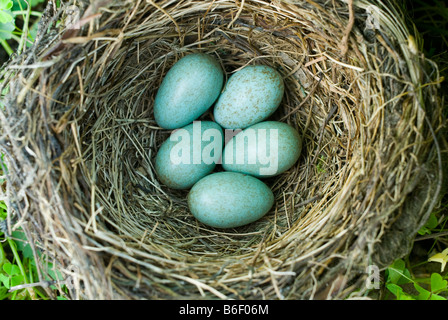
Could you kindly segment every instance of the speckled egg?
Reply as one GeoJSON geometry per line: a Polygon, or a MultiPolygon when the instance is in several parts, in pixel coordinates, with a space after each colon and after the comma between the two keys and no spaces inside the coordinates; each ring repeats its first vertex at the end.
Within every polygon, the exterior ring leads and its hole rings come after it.
{"type": "Polygon", "coordinates": [[[188,195],[188,205],[192,214],[201,222],[209,226],[219,228],[233,228],[245,225],[255,221],[264,216],[271,208],[274,202],[274,196],[270,188],[264,183],[257,178],[239,173],[231,172],[218,172],[209,175],[200,180],[193,186],[188,195]]]}
{"type": "Polygon", "coordinates": [[[217,123],[209,121],[194,121],[193,123],[180,129],[175,130],[165,142],[160,146],[155,159],[155,168],[159,181],[169,188],[178,189],[187,189],[191,187],[202,178],[212,172],[216,165],[221,159],[223,145],[224,141],[223,136],[223,130],[217,123]]]}
{"type": "Polygon", "coordinates": [[[155,120],[160,127],[167,129],[173,129],[180,128],[190,123],[195,120],[208,110],[217,99],[222,89],[224,78],[223,72],[220,65],[216,59],[210,55],[198,53],[188,55],[177,61],[167,73],[162,82],[157,92],[154,103],[154,114],[155,120]]]}
{"type": "Polygon", "coordinates": [[[298,132],[292,127],[286,123],[274,121],[264,121],[249,127],[234,136],[226,145],[223,152],[222,161],[223,168],[228,171],[239,172],[252,175],[261,178],[274,176],[284,172],[292,167],[298,159],[300,155],[302,147],[302,140],[298,132]]]}
{"type": "Polygon", "coordinates": [[[219,97],[214,108],[214,120],[224,128],[229,129],[243,129],[266,119],[275,112],[281,102],[284,92],[284,84],[281,75],[274,69],[268,66],[260,65],[246,66],[232,75],[229,79],[222,93],[219,97]]]}

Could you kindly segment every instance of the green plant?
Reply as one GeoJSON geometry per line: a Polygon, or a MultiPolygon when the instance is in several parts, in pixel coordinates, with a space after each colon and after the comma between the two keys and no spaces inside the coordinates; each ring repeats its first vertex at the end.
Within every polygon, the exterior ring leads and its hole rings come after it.
{"type": "MultiPolygon", "coordinates": [[[[48,296],[35,284],[38,279],[38,273],[35,259],[31,248],[27,241],[24,231],[20,228],[11,232],[11,236],[6,236],[6,230],[0,229],[0,300],[8,299],[12,300],[39,299],[48,299],[48,296]]],[[[57,271],[55,271],[52,263],[46,262],[47,268],[45,275],[45,281],[49,281],[51,284],[53,280],[63,281],[64,277],[57,271]]],[[[0,227],[4,223],[7,217],[7,206],[4,201],[0,201],[0,227]]],[[[0,187],[4,182],[1,177],[6,167],[4,160],[4,155],[0,154],[0,187]]],[[[39,259],[47,261],[46,257],[37,252],[39,259]]],[[[64,295],[57,295],[56,299],[65,299],[64,295]]],[[[50,286],[50,289],[56,290],[56,286],[50,286]]]]}
{"type": "MultiPolygon", "coordinates": [[[[37,271],[31,249],[24,241],[25,237],[23,231],[19,229],[12,232],[11,237],[6,236],[6,230],[0,229],[0,300],[7,299],[15,300],[45,298],[45,295],[35,288],[27,288],[10,292],[9,290],[13,287],[25,284],[32,283],[37,276],[37,271]]],[[[0,224],[6,229],[4,223],[7,217],[7,206],[4,201],[0,201],[0,224]]],[[[6,165],[4,159],[4,155],[0,153],[0,187],[3,188],[2,186],[5,182],[1,177],[6,169],[6,165]]]]}
{"type": "Polygon", "coordinates": [[[42,13],[31,9],[46,0],[31,0],[27,1],[21,0],[0,0],[0,44],[9,56],[15,52],[22,53],[25,47],[32,44],[37,32],[37,24],[42,13]],[[11,40],[16,43],[16,47],[11,45],[11,40]],[[35,19],[31,19],[32,16],[35,19]]]}
{"type": "Polygon", "coordinates": [[[423,235],[427,234],[431,234],[438,224],[438,221],[436,215],[433,213],[432,213],[429,218],[425,225],[418,231],[418,234],[423,235]]]}
{"type": "MultiPolygon", "coordinates": [[[[37,271],[32,253],[28,245],[27,245],[20,241],[25,237],[22,230],[15,230],[11,237],[6,237],[4,233],[0,231],[0,237],[1,241],[0,246],[0,300],[7,299],[13,300],[36,299],[47,299],[46,295],[37,288],[35,287],[28,287],[10,292],[9,290],[13,287],[31,283],[37,278],[37,271]]],[[[3,202],[3,208],[5,207],[3,202]]]]}
{"type": "Polygon", "coordinates": [[[404,260],[399,259],[386,269],[386,279],[385,286],[389,292],[390,292],[395,296],[397,300],[448,300],[440,294],[448,291],[448,281],[446,280],[447,276],[443,276],[438,273],[432,273],[429,278],[414,278],[407,267],[404,260]]]}
{"type": "MultiPolygon", "coordinates": [[[[37,276],[37,271],[34,260],[29,247],[23,242],[24,236],[23,231],[19,230],[14,231],[11,237],[7,237],[4,231],[0,229],[0,300],[5,299],[29,299],[46,298],[44,294],[37,288],[26,288],[9,292],[12,287],[25,284],[32,283],[37,276]]],[[[41,15],[39,11],[32,11],[32,8],[45,1],[43,0],[0,0],[0,45],[9,56],[15,52],[19,53],[23,52],[24,48],[32,44],[37,28],[37,23],[41,15]]],[[[0,222],[4,227],[4,222],[7,217],[7,207],[4,201],[0,201],[0,222]]],[[[3,188],[5,181],[1,176],[6,169],[6,165],[4,161],[4,155],[0,153],[0,187],[3,188]]]]}
{"type": "MultiPolygon", "coordinates": [[[[422,242],[426,241],[426,246],[419,246],[427,249],[427,260],[423,262],[417,262],[412,265],[410,261],[414,254],[412,253],[404,259],[399,259],[386,269],[384,286],[389,294],[385,294],[384,299],[411,300],[446,300],[448,289],[447,279],[448,275],[445,271],[445,265],[448,261],[448,248],[441,252],[430,255],[434,251],[434,247],[443,247],[444,242],[444,238],[438,236],[447,233],[445,227],[448,221],[446,214],[446,206],[442,206],[441,208],[433,213],[425,224],[418,232],[420,236],[414,244],[414,248],[422,242]],[[434,272],[435,265],[429,267],[428,262],[441,263],[440,272],[434,272]],[[421,276],[416,276],[416,271],[421,276]]],[[[422,258],[420,256],[417,261],[422,258]]]]}
{"type": "MultiPolygon", "coordinates": [[[[38,288],[24,288],[10,292],[9,290],[13,287],[31,283],[37,278],[37,271],[32,251],[29,245],[25,243],[26,238],[24,232],[20,229],[13,231],[10,237],[6,236],[6,230],[0,229],[0,300],[9,299],[13,300],[32,299],[46,299],[46,297],[38,288]]],[[[0,201],[0,224],[6,229],[4,223],[7,217],[7,206],[4,201],[0,201]]],[[[1,177],[6,169],[6,165],[4,159],[4,155],[0,153],[0,188],[6,182],[1,177]]]]}

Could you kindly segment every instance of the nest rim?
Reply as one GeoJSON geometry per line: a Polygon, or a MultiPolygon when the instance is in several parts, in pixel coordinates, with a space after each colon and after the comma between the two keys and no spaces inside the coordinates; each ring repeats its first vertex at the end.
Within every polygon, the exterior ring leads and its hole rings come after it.
{"type": "MultiPolygon", "coordinates": [[[[398,30],[394,38],[376,35],[374,49],[380,51],[378,57],[357,41],[357,37],[368,37],[358,29],[350,30],[353,34],[344,41],[344,29],[354,18],[361,19],[370,2],[361,0],[355,9],[341,2],[331,16],[319,1],[314,5],[275,1],[218,1],[211,4],[188,0],[173,5],[171,1],[153,2],[120,8],[113,2],[106,10],[100,0],[85,9],[86,24],[80,35],[66,31],[46,48],[40,43],[30,51],[41,59],[36,64],[42,68],[25,68],[20,75],[27,80],[24,85],[13,72],[18,60],[9,63],[10,94],[6,112],[0,112],[2,125],[15,117],[18,121],[5,127],[2,138],[9,142],[5,150],[11,168],[8,183],[9,193],[19,195],[7,199],[18,215],[19,223],[39,245],[60,267],[66,275],[74,265],[78,281],[72,297],[132,297],[169,298],[198,296],[224,299],[258,297],[270,299],[347,296],[365,280],[364,268],[374,260],[384,264],[376,246],[387,238],[387,223],[401,230],[416,229],[435,205],[438,197],[430,198],[429,194],[440,194],[440,166],[419,168],[424,165],[419,158],[432,157],[433,163],[441,160],[433,155],[437,142],[434,138],[439,109],[428,115],[424,114],[421,101],[436,91],[436,85],[429,83],[425,92],[420,87],[423,75],[418,69],[425,61],[400,42],[409,36],[408,30],[398,30]],[[226,78],[246,65],[260,63],[273,66],[284,76],[286,89],[281,109],[272,116],[295,127],[303,136],[303,149],[298,163],[285,174],[265,180],[276,195],[276,207],[260,221],[234,230],[217,230],[197,223],[188,211],[185,191],[167,189],[158,183],[152,163],[157,149],[171,132],[157,127],[148,108],[165,73],[180,57],[192,52],[203,52],[215,55],[225,70],[226,78]],[[403,222],[399,211],[412,211],[403,201],[416,194],[423,194],[414,222],[403,222]],[[14,140],[17,124],[26,122],[26,117],[37,120],[36,128],[24,129],[27,145],[14,140]],[[418,184],[418,180],[435,176],[438,183],[425,190],[418,184]],[[405,168],[382,168],[383,163],[390,165],[404,163],[405,168]],[[338,284],[333,292],[325,288],[328,283],[338,284]],[[387,81],[392,83],[389,93],[382,85],[387,81]],[[28,182],[22,174],[27,170],[32,173],[28,182]],[[394,137],[407,135],[402,144],[394,137]],[[11,110],[17,106],[27,117],[11,110]],[[102,14],[101,19],[93,18],[96,10],[102,14]],[[387,203],[390,209],[373,208],[387,203]],[[41,107],[32,109],[29,105],[35,102],[41,107]],[[348,48],[338,46],[341,38],[348,48]],[[403,94],[412,89],[414,95],[403,94]]],[[[379,18],[385,23],[394,9],[389,3],[375,2],[381,9],[379,18]]],[[[408,250],[397,245],[390,250],[397,256],[408,250]]],[[[32,53],[24,56],[32,66],[32,53]]],[[[209,112],[199,119],[211,119],[209,112]]]]}

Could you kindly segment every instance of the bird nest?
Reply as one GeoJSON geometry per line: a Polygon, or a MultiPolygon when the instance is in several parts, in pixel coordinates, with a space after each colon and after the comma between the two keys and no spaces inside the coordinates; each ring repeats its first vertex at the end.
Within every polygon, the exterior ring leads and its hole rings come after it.
{"type": "MultiPolygon", "coordinates": [[[[56,289],[73,299],[182,299],[186,298],[255,299],[334,299],[367,295],[371,270],[380,270],[409,251],[415,235],[439,200],[442,178],[440,149],[437,139],[442,127],[442,107],[437,91],[440,80],[436,65],[424,58],[405,25],[403,16],[391,1],[310,1],[222,0],[140,1],[88,1],[64,2],[59,10],[48,4],[34,45],[5,64],[2,76],[1,145],[7,164],[6,201],[10,210],[6,233],[22,227],[38,264],[40,281],[52,298],[56,289]],[[169,137],[170,131],[158,127],[153,116],[154,97],[168,69],[183,56],[198,52],[210,54],[220,62],[226,78],[245,66],[260,64],[274,67],[284,78],[285,92],[281,105],[269,119],[285,122],[297,129],[304,143],[299,161],[284,174],[263,180],[275,194],[275,205],[261,220],[236,229],[215,229],[199,223],[186,206],[188,190],[171,190],[159,182],[154,170],[154,158],[161,143],[169,137]],[[52,273],[49,266],[59,270],[53,288],[44,285],[52,273]]],[[[212,119],[210,110],[199,119],[212,119]]]]}

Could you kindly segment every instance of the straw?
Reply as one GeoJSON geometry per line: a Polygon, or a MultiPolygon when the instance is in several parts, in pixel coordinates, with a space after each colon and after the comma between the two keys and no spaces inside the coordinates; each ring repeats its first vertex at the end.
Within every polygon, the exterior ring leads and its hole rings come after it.
{"type": "MultiPolygon", "coordinates": [[[[381,269],[410,250],[413,238],[439,200],[442,175],[440,162],[443,116],[438,91],[440,79],[435,65],[407,45],[410,34],[392,1],[308,1],[222,0],[208,1],[186,0],[182,1],[107,1],[77,2],[83,16],[81,29],[74,31],[55,26],[54,14],[63,15],[69,1],[56,13],[47,8],[40,30],[43,34],[35,45],[6,64],[0,89],[7,90],[0,109],[1,149],[8,161],[7,194],[11,230],[22,227],[30,234],[42,277],[49,274],[47,262],[52,261],[63,275],[73,280],[69,296],[74,299],[205,299],[333,299],[364,296],[368,292],[366,267],[374,265],[381,269]],[[295,127],[303,137],[303,152],[295,166],[281,175],[265,180],[275,194],[275,205],[265,217],[247,226],[228,230],[213,229],[198,222],[188,210],[185,191],[172,190],[160,183],[154,170],[154,158],[161,144],[171,133],[157,126],[153,114],[154,96],[165,74],[177,60],[193,52],[207,53],[219,60],[227,77],[246,65],[263,64],[275,67],[284,77],[285,95],[281,105],[271,119],[283,121],[295,127]],[[377,29],[366,23],[373,11],[377,29]]],[[[200,119],[212,119],[208,111],[200,119]]],[[[50,296],[57,296],[50,288],[45,288],[50,296]]]]}

